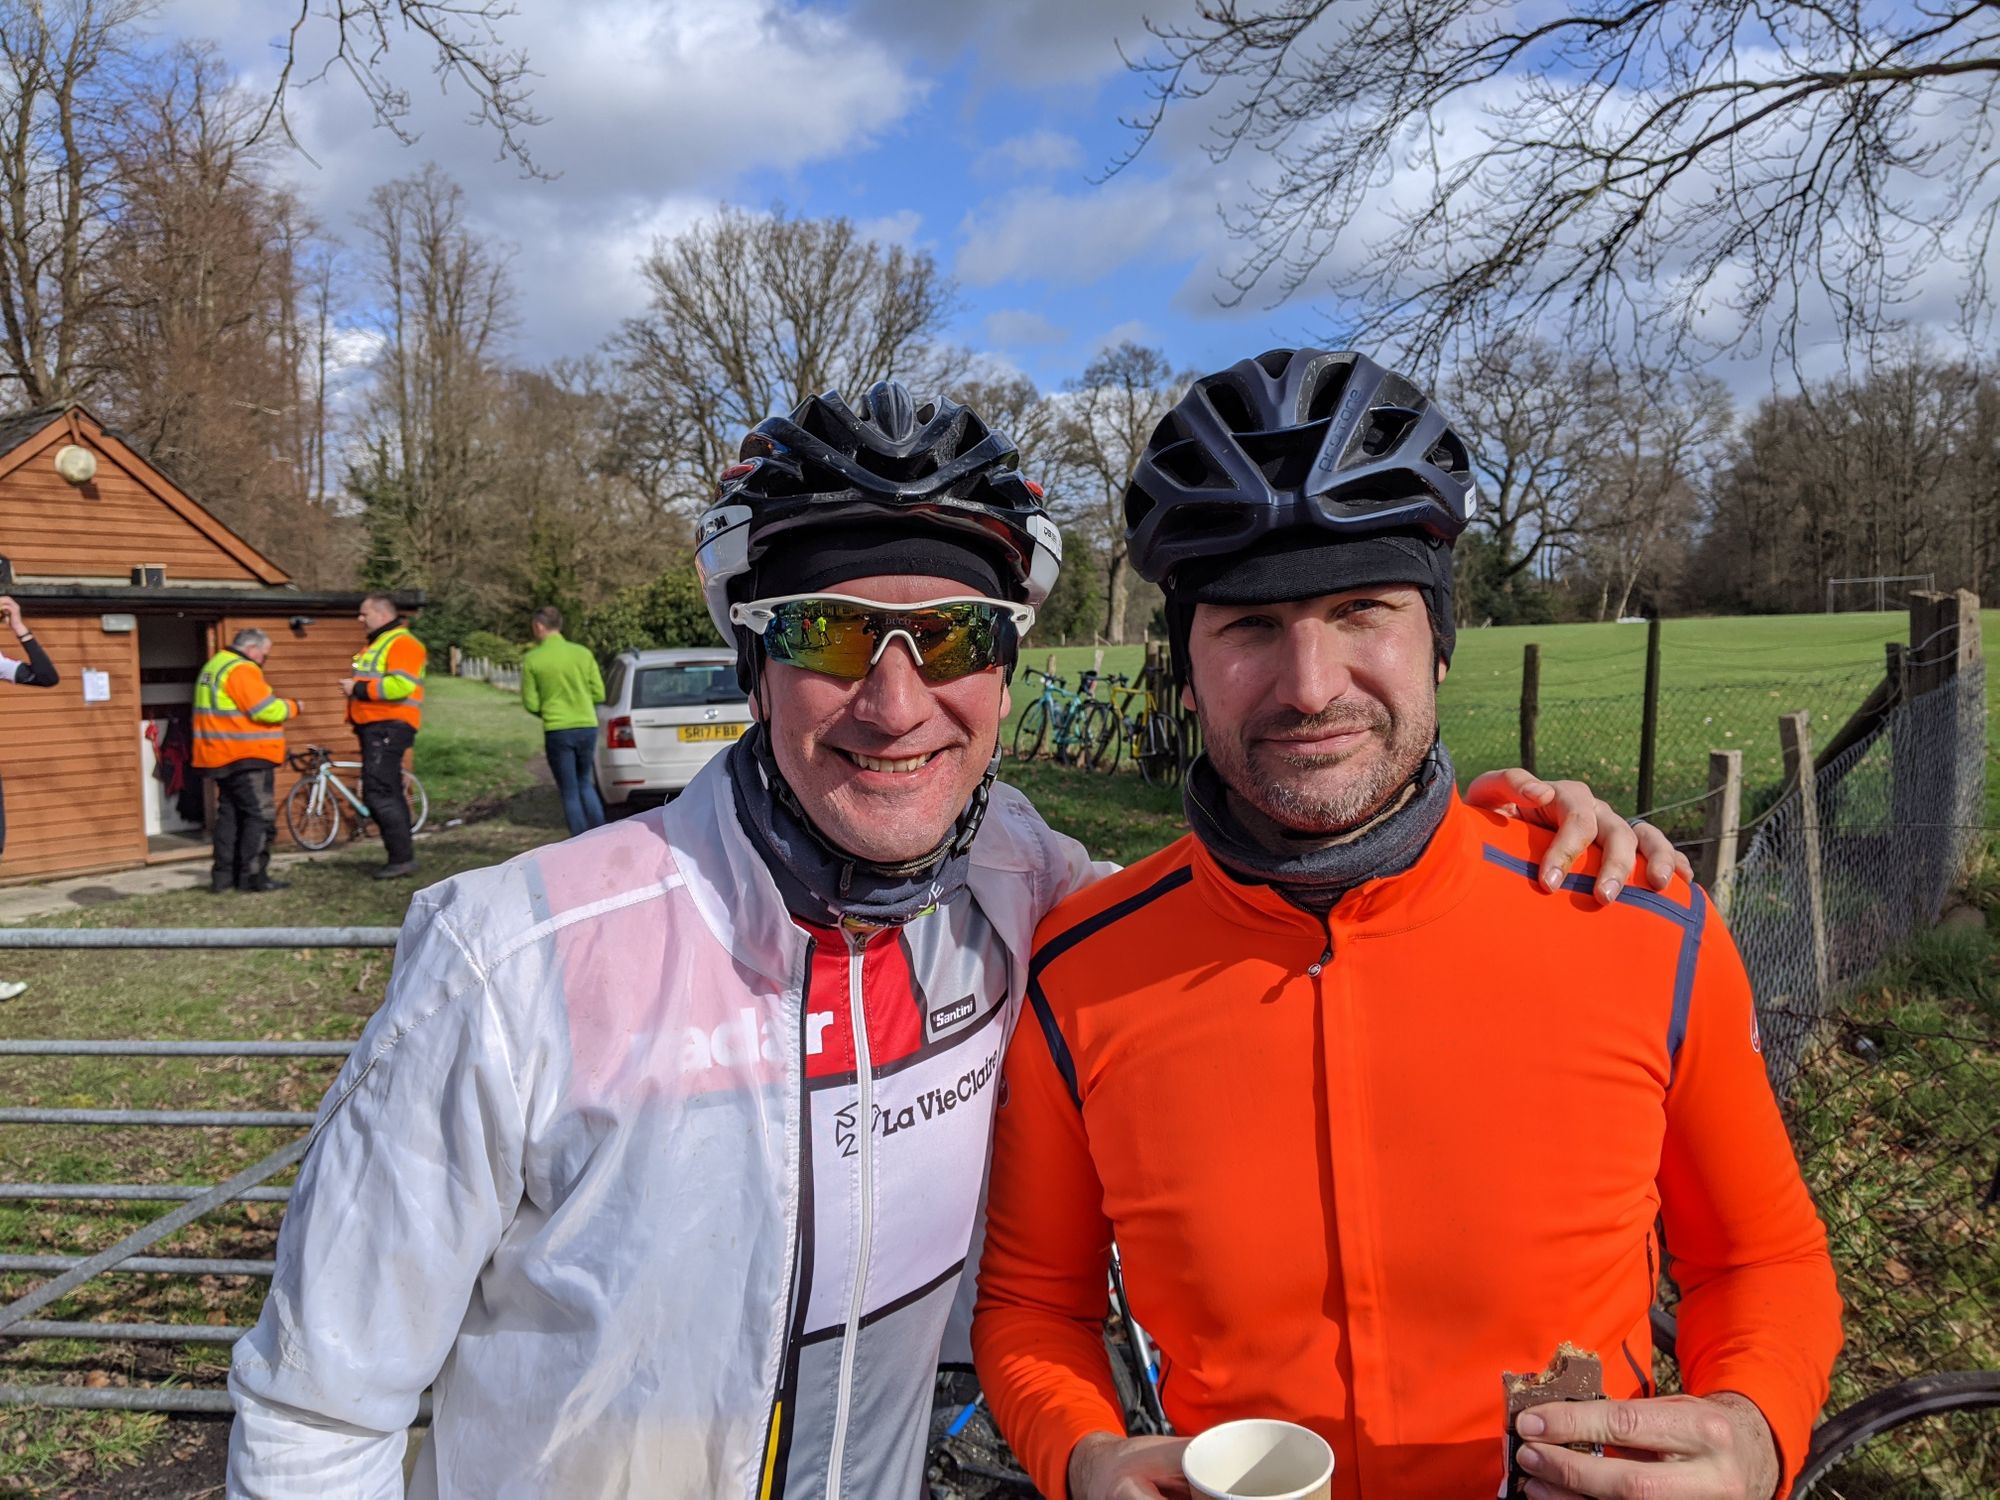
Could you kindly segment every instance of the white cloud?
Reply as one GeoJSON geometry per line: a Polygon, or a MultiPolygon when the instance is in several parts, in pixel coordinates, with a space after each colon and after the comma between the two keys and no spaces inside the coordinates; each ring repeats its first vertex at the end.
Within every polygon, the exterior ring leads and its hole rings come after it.
{"type": "Polygon", "coordinates": [[[1059,343],[1068,337],[1069,330],[1056,324],[1039,312],[1025,309],[1002,309],[989,314],[985,321],[985,333],[989,343],[1004,347],[1032,346],[1059,343]]]}
{"type": "Polygon", "coordinates": [[[1157,336],[1154,330],[1145,320],[1136,318],[1123,321],[1106,330],[1092,342],[1093,351],[1100,351],[1128,343],[1144,345],[1154,342],[1157,336]]]}
{"type": "Polygon", "coordinates": [[[1070,171],[1080,168],[1084,159],[1083,146],[1074,136],[1046,127],[1008,138],[986,149],[974,160],[973,173],[981,177],[1018,176],[1070,171]]]}
{"type": "Polygon", "coordinates": [[[984,80],[1025,88],[1048,84],[1071,84],[1116,74],[1124,68],[1118,44],[1141,54],[1147,50],[1146,17],[1167,18],[1170,11],[1187,9],[1173,0],[1008,0],[1004,3],[941,3],[937,0],[859,0],[855,14],[862,25],[884,40],[934,57],[972,51],[984,80]]]}
{"type": "Polygon", "coordinates": [[[923,223],[923,215],[915,209],[906,208],[890,214],[860,221],[855,226],[863,238],[891,245],[913,246],[923,223]]]}
{"type": "MultiPolygon", "coordinates": [[[[499,24],[504,45],[527,51],[534,72],[532,105],[547,120],[527,137],[550,181],[524,179],[515,165],[498,160],[493,130],[466,122],[472,98],[456,83],[441,91],[424,48],[401,31],[393,32],[385,70],[412,95],[408,125],[422,137],[413,149],[373,124],[358,89],[339,68],[290,96],[292,125],[317,167],[292,155],[280,161],[302,198],[328,230],[358,244],[353,222],[373,187],[435,161],[463,185],[476,229],[518,249],[513,268],[521,300],[520,351],[531,359],[586,352],[644,301],[635,262],[655,236],[681,228],[731,194],[760,209],[785,197],[786,175],[830,158],[852,158],[921,103],[927,87],[888,47],[833,10],[783,0],[573,0],[529,5],[499,24]]],[[[265,0],[169,0],[154,21],[164,35],[217,40],[246,87],[267,93],[275,79],[282,28],[265,0]]],[[[330,51],[334,31],[316,9],[302,40],[300,75],[318,71],[330,51]]],[[[902,229],[911,216],[895,212],[875,227],[902,229]]]]}
{"type": "Polygon", "coordinates": [[[1163,259],[1173,248],[1165,241],[1177,218],[1176,196],[1170,184],[1132,176],[1123,176],[1073,194],[1034,189],[1014,193],[967,213],[961,225],[962,244],[956,263],[957,275],[973,285],[989,285],[1008,280],[1041,280],[1068,285],[1087,284],[1135,261],[1163,259]]]}

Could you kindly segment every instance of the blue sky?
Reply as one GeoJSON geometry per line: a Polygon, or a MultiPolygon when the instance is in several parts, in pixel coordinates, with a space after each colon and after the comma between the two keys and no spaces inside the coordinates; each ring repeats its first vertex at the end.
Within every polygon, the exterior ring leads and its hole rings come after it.
{"type": "MultiPolygon", "coordinates": [[[[549,122],[533,134],[534,150],[554,181],[528,180],[496,155],[493,135],[466,123],[467,96],[437,91],[425,50],[397,35],[385,70],[413,94],[414,147],[373,126],[358,90],[337,73],[293,97],[293,125],[311,160],[288,153],[279,165],[324,226],[348,237],[371,188],[435,160],[464,184],[475,224],[513,252],[520,313],[512,356],[526,364],[588,353],[645,299],[635,263],[650,244],[726,204],[850,216],[877,233],[929,249],[958,284],[960,303],[950,335],[1054,389],[1077,374],[1100,347],[1127,337],[1161,346],[1180,368],[1211,369],[1274,345],[1326,338],[1326,317],[1308,295],[1276,310],[1254,297],[1240,310],[1217,305],[1234,251],[1216,207],[1239,202],[1252,159],[1212,162],[1204,117],[1182,108],[1134,166],[1100,180],[1134,138],[1119,118],[1145,107],[1145,86],[1118,58],[1148,49],[1142,17],[1185,14],[1193,0],[520,0],[503,33],[540,73],[533,101],[549,122]]],[[[162,35],[213,40],[247,88],[268,91],[278,60],[272,45],[295,6],[266,0],[165,0],[154,15],[162,35]]],[[[1746,407],[1774,384],[1767,350],[1715,366],[1746,407]]],[[[1960,281],[1950,272],[1924,278],[1912,322],[1944,331],[1960,281]]],[[[1838,345],[1809,327],[1806,368],[1838,369],[1838,345]]],[[[1440,129],[1470,133],[1482,128],[1479,100],[1456,101],[1440,129]]],[[[326,61],[328,22],[308,25],[301,73],[326,61]]],[[[1923,123],[1949,135],[1962,123],[1945,113],[1923,123]]]]}
{"type": "MultiPolygon", "coordinates": [[[[529,362],[589,352],[644,297],[632,265],[655,234],[669,233],[723,203],[853,217],[880,234],[928,249],[960,285],[952,336],[1055,388],[1079,372],[1098,348],[1127,336],[1161,346],[1182,366],[1211,367],[1314,332],[1312,310],[1226,312],[1214,302],[1227,246],[1214,207],[1227,182],[1199,150],[1193,123],[1108,181],[1096,181],[1133,140],[1119,118],[1144,104],[1143,84],[1119,63],[1117,41],[1143,48],[1145,0],[1020,0],[986,7],[903,0],[808,6],[780,0],[523,0],[506,33],[541,73],[533,102],[548,119],[533,144],[553,182],[525,181],[464,118],[465,96],[439,95],[414,44],[392,52],[387,67],[414,94],[420,143],[407,147],[370,123],[358,90],[336,75],[296,96],[293,121],[314,162],[287,156],[281,167],[323,223],[352,240],[352,220],[372,186],[435,159],[463,183],[481,229],[515,248],[520,314],[514,356],[529,362]]],[[[213,40],[248,87],[268,87],[281,11],[262,0],[171,0],[156,16],[162,35],[213,40]]]]}

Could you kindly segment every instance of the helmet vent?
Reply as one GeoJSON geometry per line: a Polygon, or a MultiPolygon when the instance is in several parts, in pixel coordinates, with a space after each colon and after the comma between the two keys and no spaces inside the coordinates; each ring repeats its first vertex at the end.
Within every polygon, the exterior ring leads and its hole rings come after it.
{"type": "Polygon", "coordinates": [[[1295,350],[1280,348],[1267,351],[1256,357],[1256,362],[1272,379],[1282,379],[1295,356],[1295,350]]]}
{"type": "Polygon", "coordinates": [[[1427,452],[1426,461],[1454,476],[1469,474],[1470,466],[1466,451],[1453,434],[1448,432],[1427,452]]]}
{"type": "Polygon", "coordinates": [[[1302,489],[1310,478],[1324,438],[1327,422],[1323,421],[1272,432],[1248,433],[1239,436],[1238,443],[1244,454],[1254,462],[1273,488],[1281,491],[1302,489]]]}
{"type": "Polygon", "coordinates": [[[1304,422],[1323,422],[1330,419],[1347,388],[1352,366],[1345,364],[1329,363],[1322,368],[1320,381],[1311,392],[1303,418],[1304,422]]]}
{"type": "Polygon", "coordinates": [[[1218,380],[1208,384],[1204,389],[1211,406],[1227,428],[1236,433],[1254,432],[1262,427],[1263,423],[1252,416],[1248,403],[1234,384],[1225,380],[1218,380]]]}
{"type": "Polygon", "coordinates": [[[1155,451],[1153,461],[1156,466],[1182,485],[1193,488],[1215,487],[1227,483],[1226,476],[1219,475],[1209,460],[1203,444],[1190,440],[1184,440],[1155,451]]]}
{"type": "Polygon", "coordinates": [[[1370,458],[1379,457],[1392,451],[1400,444],[1417,422],[1419,414],[1406,408],[1391,406],[1380,406],[1370,412],[1370,426],[1361,437],[1360,452],[1370,458]]]}

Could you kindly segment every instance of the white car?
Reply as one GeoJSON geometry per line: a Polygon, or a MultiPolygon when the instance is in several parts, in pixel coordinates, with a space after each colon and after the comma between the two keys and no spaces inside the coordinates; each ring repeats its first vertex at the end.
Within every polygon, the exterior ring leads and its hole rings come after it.
{"type": "Polygon", "coordinates": [[[598,790],[608,809],[656,803],[683,789],[707,760],[741,736],[751,721],[748,702],[736,682],[734,653],[723,648],[630,650],[616,656],[606,677],[606,701],[598,707],[599,733],[593,758],[598,790]]]}

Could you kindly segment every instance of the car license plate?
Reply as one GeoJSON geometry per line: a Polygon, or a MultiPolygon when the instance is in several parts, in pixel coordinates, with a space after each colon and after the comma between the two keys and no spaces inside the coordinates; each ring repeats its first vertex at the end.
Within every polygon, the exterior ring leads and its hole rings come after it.
{"type": "Polygon", "coordinates": [[[690,725],[679,727],[679,738],[682,742],[733,740],[740,737],[746,726],[741,723],[720,723],[718,724],[690,725]]]}

